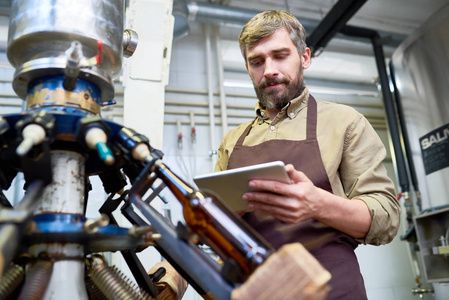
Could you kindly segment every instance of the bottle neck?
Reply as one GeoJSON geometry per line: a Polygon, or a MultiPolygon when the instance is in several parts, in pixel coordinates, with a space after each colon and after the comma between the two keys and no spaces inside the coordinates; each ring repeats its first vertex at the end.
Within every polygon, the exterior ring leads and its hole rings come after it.
{"type": "Polygon", "coordinates": [[[168,187],[177,199],[183,203],[181,204],[186,204],[192,195],[196,191],[192,187],[177,176],[165,165],[160,161],[155,162],[155,167],[154,171],[157,175],[157,177],[161,179],[168,187]]]}

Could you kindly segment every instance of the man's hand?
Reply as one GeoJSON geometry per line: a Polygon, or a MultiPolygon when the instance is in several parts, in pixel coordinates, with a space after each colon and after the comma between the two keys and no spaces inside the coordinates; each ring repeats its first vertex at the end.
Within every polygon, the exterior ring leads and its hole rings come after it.
{"type": "Polygon", "coordinates": [[[248,206],[250,210],[263,212],[269,214],[278,219],[287,223],[296,223],[313,218],[329,226],[333,227],[354,237],[359,238],[365,237],[369,230],[372,218],[366,205],[363,201],[354,199],[354,200],[342,198],[317,187],[310,180],[303,172],[295,170],[292,164],[286,165],[286,170],[292,182],[291,184],[287,184],[275,181],[261,180],[252,180],[249,184],[251,188],[258,190],[257,192],[248,192],[243,195],[243,199],[248,201],[248,206]]]}
{"type": "Polygon", "coordinates": [[[248,200],[248,205],[251,210],[258,210],[270,214],[280,220],[289,223],[297,223],[315,217],[318,211],[320,211],[322,203],[320,200],[324,191],[316,187],[304,173],[294,169],[293,165],[290,164],[286,166],[286,170],[293,184],[282,183],[277,181],[259,180],[253,180],[249,182],[250,187],[264,192],[248,192],[243,195],[243,199],[248,200]]]}

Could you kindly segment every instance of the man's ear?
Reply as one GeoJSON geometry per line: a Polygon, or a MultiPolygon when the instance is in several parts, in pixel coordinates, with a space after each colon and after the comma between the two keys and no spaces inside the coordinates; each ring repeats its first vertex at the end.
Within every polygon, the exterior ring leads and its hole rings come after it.
{"type": "Polygon", "coordinates": [[[311,53],[309,48],[307,46],[304,51],[303,51],[301,55],[302,65],[303,68],[306,69],[310,66],[311,62],[311,53]]]}

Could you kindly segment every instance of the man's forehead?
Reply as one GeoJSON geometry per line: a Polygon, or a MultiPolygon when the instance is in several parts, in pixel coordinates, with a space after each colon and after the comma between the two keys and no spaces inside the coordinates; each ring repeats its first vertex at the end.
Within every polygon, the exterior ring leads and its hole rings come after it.
{"type": "Polygon", "coordinates": [[[270,51],[277,49],[285,48],[296,47],[292,40],[288,31],[286,28],[280,28],[268,36],[263,38],[251,47],[246,46],[246,52],[253,52],[259,50],[257,49],[265,48],[270,51]]]}

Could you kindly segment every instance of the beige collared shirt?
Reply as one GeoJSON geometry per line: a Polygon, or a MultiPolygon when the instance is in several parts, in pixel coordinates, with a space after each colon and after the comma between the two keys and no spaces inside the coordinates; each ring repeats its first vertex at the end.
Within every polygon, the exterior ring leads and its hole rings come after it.
{"type": "MultiPolygon", "coordinates": [[[[361,243],[378,245],[390,242],[397,233],[400,220],[400,205],[396,198],[396,194],[393,182],[387,175],[386,170],[382,162],[386,157],[386,149],[377,134],[365,117],[349,106],[317,100],[317,138],[323,162],[334,194],[350,199],[360,199],[366,203],[372,216],[372,225],[365,239],[356,239],[361,243]]],[[[218,159],[214,171],[226,170],[229,158],[238,139],[249,124],[253,122],[252,129],[244,141],[243,146],[253,146],[272,139],[302,140],[306,139],[306,117],[309,92],[307,87],[302,94],[281,110],[273,120],[269,119],[265,110],[261,108],[259,104],[256,105],[256,120],[242,124],[238,127],[229,131],[224,138],[218,150],[218,159]]]]}

